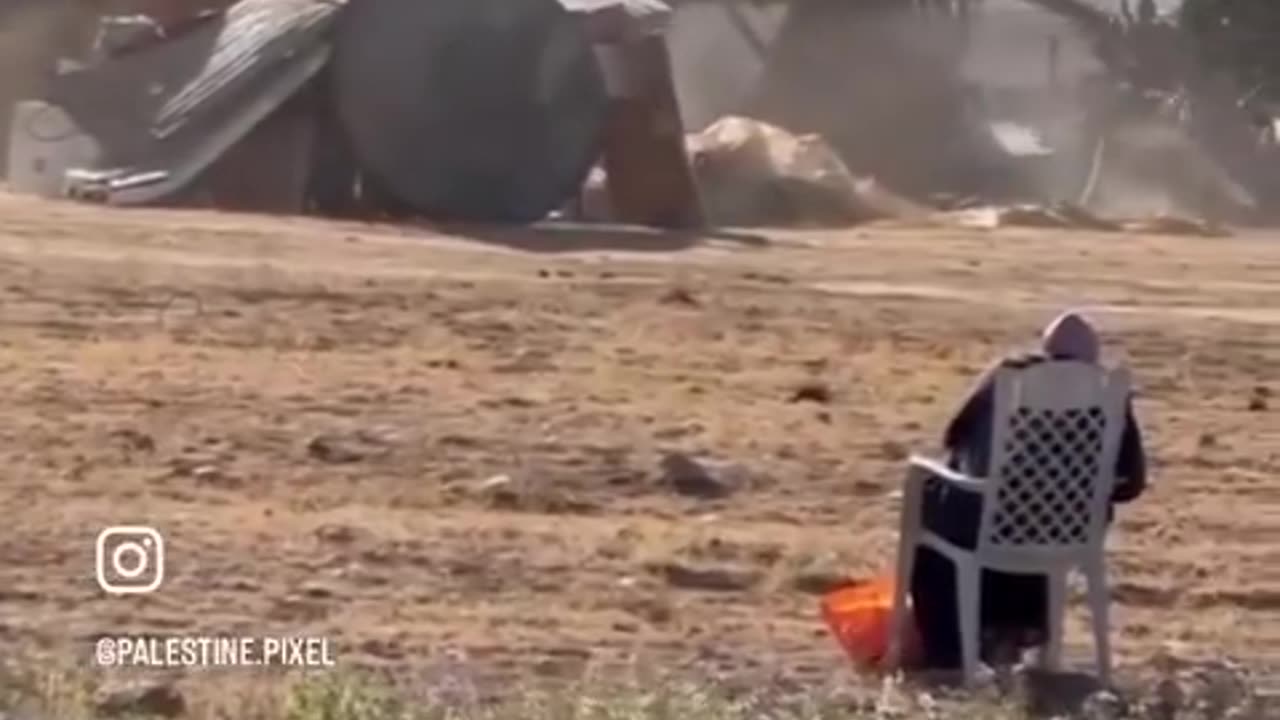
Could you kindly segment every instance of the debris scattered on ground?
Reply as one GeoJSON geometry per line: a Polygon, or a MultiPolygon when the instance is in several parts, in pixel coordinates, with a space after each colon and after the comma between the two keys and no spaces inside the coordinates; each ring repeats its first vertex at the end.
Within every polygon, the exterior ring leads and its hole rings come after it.
{"type": "Polygon", "coordinates": [[[665,455],[661,462],[662,481],[680,494],[701,499],[721,499],[729,496],[745,487],[749,483],[746,469],[734,463],[702,458],[695,458],[678,452],[665,455]]]}
{"type": "Polygon", "coordinates": [[[1123,221],[1120,226],[1126,231],[1132,233],[1174,235],[1211,238],[1229,237],[1230,232],[1206,220],[1198,220],[1166,215],[1160,215],[1147,218],[1123,221]]]}
{"type": "Polygon", "coordinates": [[[1229,235],[1227,231],[1207,221],[1165,215],[1134,219],[1109,219],[1101,217],[1077,205],[1066,203],[1044,205],[1031,203],[1009,205],[978,205],[939,213],[935,217],[943,224],[972,229],[991,230],[1010,227],[1081,230],[1122,233],[1179,235],[1202,237],[1223,237],[1229,235]]]}
{"type": "Polygon", "coordinates": [[[940,216],[946,221],[959,227],[988,230],[1009,227],[1019,227],[1065,229],[1086,229],[1117,232],[1122,229],[1119,224],[1101,219],[1076,206],[1062,205],[1017,204],[1013,205],[981,205],[944,213],[940,216]]]}

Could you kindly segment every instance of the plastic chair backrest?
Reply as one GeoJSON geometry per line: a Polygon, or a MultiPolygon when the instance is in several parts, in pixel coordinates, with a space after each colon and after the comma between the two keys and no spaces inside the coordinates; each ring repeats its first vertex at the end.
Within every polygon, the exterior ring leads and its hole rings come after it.
{"type": "Polygon", "coordinates": [[[1003,556],[1006,564],[1033,566],[1056,558],[1067,559],[1088,549],[1102,547],[1115,474],[1116,458],[1124,428],[1130,383],[1128,371],[1077,362],[1047,361],[1020,368],[1004,368],[998,371],[995,380],[991,459],[977,551],[986,556],[1003,556]]]}

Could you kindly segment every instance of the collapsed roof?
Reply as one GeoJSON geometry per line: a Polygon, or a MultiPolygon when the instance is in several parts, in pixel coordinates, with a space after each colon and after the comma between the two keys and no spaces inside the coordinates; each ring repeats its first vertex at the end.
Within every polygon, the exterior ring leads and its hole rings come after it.
{"type": "Polygon", "coordinates": [[[343,4],[324,0],[243,0],[224,12],[194,24],[177,36],[120,53],[86,67],[61,74],[51,88],[49,101],[67,111],[84,131],[95,138],[102,151],[97,170],[103,171],[117,190],[111,200],[125,205],[158,202],[183,188],[322,70],[332,53],[326,36],[343,4]]]}
{"type": "Polygon", "coordinates": [[[417,214],[443,219],[525,222],[540,219],[575,193],[597,158],[608,105],[608,91],[591,44],[629,33],[659,32],[670,10],[658,0],[452,0],[424,3],[414,0],[244,0],[167,34],[160,32],[58,76],[45,100],[64,111],[102,150],[94,167],[75,173],[80,193],[117,204],[164,204],[185,191],[257,127],[308,86],[327,103],[313,111],[341,125],[340,137],[372,184],[417,214]]]}

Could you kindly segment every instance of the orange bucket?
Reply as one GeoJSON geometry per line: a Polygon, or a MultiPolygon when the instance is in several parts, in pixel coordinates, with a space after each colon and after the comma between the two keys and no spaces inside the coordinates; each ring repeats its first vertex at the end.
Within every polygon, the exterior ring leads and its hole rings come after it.
{"type": "MultiPolygon", "coordinates": [[[[855,664],[863,668],[877,668],[881,666],[887,654],[895,588],[894,574],[887,574],[870,580],[857,581],[829,592],[821,599],[821,609],[824,620],[839,644],[855,664]]],[[[902,665],[908,665],[917,657],[919,644],[909,612],[902,645],[902,665]]]]}

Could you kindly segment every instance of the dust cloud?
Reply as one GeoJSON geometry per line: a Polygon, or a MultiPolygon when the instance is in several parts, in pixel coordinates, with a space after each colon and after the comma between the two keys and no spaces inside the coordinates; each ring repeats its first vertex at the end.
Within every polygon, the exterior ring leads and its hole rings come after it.
{"type": "MultiPolygon", "coordinates": [[[[948,16],[907,11],[898,2],[883,10],[849,2],[812,0],[790,8],[742,2],[733,11],[723,3],[691,4],[678,8],[669,39],[686,130],[694,133],[722,116],[741,113],[799,133],[816,132],[825,137],[855,174],[874,176],[894,189],[918,198],[964,195],[1015,201],[1082,202],[1100,211],[1119,214],[1186,213],[1201,215],[1229,208],[1248,209],[1255,200],[1215,156],[1174,125],[1155,118],[1126,117],[1100,150],[1103,116],[1114,118],[1112,82],[1092,53],[1090,42],[1069,21],[1023,0],[988,0],[977,4],[967,26],[948,16]]],[[[1163,11],[1175,9],[1177,3],[1163,2],[1163,11]]]]}

